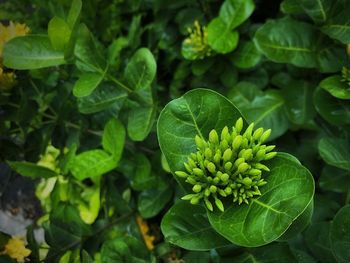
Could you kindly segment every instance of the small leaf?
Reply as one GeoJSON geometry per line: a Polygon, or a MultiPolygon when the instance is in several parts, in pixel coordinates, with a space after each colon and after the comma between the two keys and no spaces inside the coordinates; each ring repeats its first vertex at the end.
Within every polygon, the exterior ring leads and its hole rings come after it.
{"type": "Polygon", "coordinates": [[[321,81],[320,86],[323,89],[327,91],[333,96],[340,99],[350,99],[350,87],[348,83],[344,81],[341,80],[343,79],[339,76],[331,76],[321,81]]]}
{"type": "Polygon", "coordinates": [[[48,35],[50,39],[51,44],[54,49],[59,51],[63,51],[67,45],[70,39],[70,37],[72,32],[69,26],[66,22],[66,21],[59,17],[55,16],[50,21],[48,25],[48,35]]]}
{"type": "Polygon", "coordinates": [[[322,158],[327,164],[343,169],[348,170],[350,171],[350,146],[348,141],[344,139],[334,138],[322,138],[319,143],[318,146],[319,152],[322,158]]]}
{"type": "Polygon", "coordinates": [[[89,95],[94,91],[104,78],[104,74],[98,73],[83,73],[75,84],[73,91],[74,96],[79,97],[84,97],[89,95]]]}
{"type": "Polygon", "coordinates": [[[9,68],[21,70],[32,69],[36,69],[60,65],[65,64],[64,53],[60,51],[55,50],[51,45],[50,41],[48,37],[43,35],[31,35],[29,36],[24,36],[15,38],[6,43],[4,50],[4,65],[9,68]]]}
{"type": "Polygon", "coordinates": [[[105,126],[102,138],[102,143],[104,150],[105,150],[111,154],[114,158],[117,165],[120,159],[124,148],[126,132],[124,127],[122,123],[118,120],[113,118],[105,126]]]}
{"type": "Polygon", "coordinates": [[[230,58],[234,65],[239,68],[246,69],[251,68],[257,65],[260,61],[262,57],[262,55],[253,42],[249,41],[250,42],[244,42],[239,45],[238,49],[234,52],[230,58]]]}
{"type": "Polygon", "coordinates": [[[73,30],[79,18],[82,7],[82,1],[80,0],[73,0],[67,17],[67,22],[70,28],[73,30]]]}
{"type": "Polygon", "coordinates": [[[27,177],[34,178],[32,179],[39,178],[47,178],[54,177],[58,175],[56,172],[45,167],[40,166],[33,163],[25,162],[8,162],[11,168],[21,175],[27,177]]]}
{"type": "Polygon", "coordinates": [[[143,141],[147,136],[150,132],[153,126],[155,120],[156,114],[156,107],[152,106],[148,107],[136,107],[130,110],[128,118],[128,124],[127,128],[129,136],[132,140],[137,141],[143,141]]]}

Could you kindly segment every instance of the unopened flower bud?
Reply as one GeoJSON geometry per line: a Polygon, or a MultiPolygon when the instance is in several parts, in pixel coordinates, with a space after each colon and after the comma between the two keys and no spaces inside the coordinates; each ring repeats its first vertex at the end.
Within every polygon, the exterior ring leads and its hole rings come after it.
{"type": "Polygon", "coordinates": [[[192,189],[193,191],[193,192],[197,193],[201,192],[202,188],[201,185],[197,184],[195,185],[194,185],[192,189]]]}
{"type": "Polygon", "coordinates": [[[263,134],[264,130],[263,128],[258,128],[258,129],[254,131],[253,136],[253,140],[258,140],[261,136],[263,134]]]}
{"type": "Polygon", "coordinates": [[[187,178],[189,175],[186,173],[182,171],[176,171],[175,174],[179,177],[183,178],[187,178]]]}
{"type": "Polygon", "coordinates": [[[209,139],[210,143],[217,144],[219,143],[219,138],[217,133],[216,130],[213,129],[209,134],[209,139]]]}
{"type": "Polygon", "coordinates": [[[232,156],[232,150],[230,149],[226,149],[224,153],[223,154],[223,158],[224,162],[227,162],[231,160],[232,156]]]}
{"type": "Polygon", "coordinates": [[[213,207],[210,201],[206,198],[204,199],[206,207],[209,209],[207,210],[213,211],[213,207]]]}
{"type": "Polygon", "coordinates": [[[198,176],[203,176],[204,174],[203,170],[202,170],[198,168],[194,168],[193,171],[194,174],[198,176]]]}
{"type": "Polygon", "coordinates": [[[243,139],[241,135],[239,135],[234,138],[232,143],[232,147],[234,150],[238,150],[242,143],[242,139],[243,139]]]}
{"type": "Polygon", "coordinates": [[[207,145],[207,144],[200,136],[196,135],[195,138],[195,142],[198,149],[204,149],[207,145]]]}
{"type": "Polygon", "coordinates": [[[205,151],[205,156],[207,159],[211,159],[213,155],[212,150],[210,148],[206,148],[205,151]]]}
{"type": "Polygon", "coordinates": [[[215,193],[217,191],[217,187],[215,185],[211,185],[209,189],[211,193],[215,193]]]}
{"type": "Polygon", "coordinates": [[[214,163],[210,162],[209,162],[207,166],[208,171],[214,174],[216,170],[216,167],[214,163]]]}
{"type": "Polygon", "coordinates": [[[264,160],[269,160],[275,157],[277,153],[278,152],[270,152],[266,154],[264,158],[264,160]]]}
{"type": "Polygon", "coordinates": [[[215,198],[215,203],[217,207],[220,211],[224,212],[224,208],[223,204],[221,200],[217,198],[215,198]]]}
{"type": "Polygon", "coordinates": [[[251,123],[246,130],[243,135],[243,137],[244,137],[249,140],[251,139],[252,133],[254,127],[254,123],[251,123]]]}
{"type": "Polygon", "coordinates": [[[240,118],[236,121],[235,125],[235,129],[238,134],[240,133],[243,127],[243,120],[244,119],[240,118]]]}
{"type": "Polygon", "coordinates": [[[245,163],[241,163],[238,167],[238,169],[237,169],[240,174],[241,172],[241,174],[246,172],[249,168],[249,165],[248,164],[244,162],[245,163]]]}
{"type": "Polygon", "coordinates": [[[222,129],[221,136],[221,140],[227,140],[228,137],[230,137],[229,132],[229,130],[227,126],[226,126],[222,129]]]}
{"type": "Polygon", "coordinates": [[[252,179],[248,177],[245,177],[242,182],[244,185],[249,186],[252,184],[252,179]]]}
{"type": "Polygon", "coordinates": [[[261,136],[259,142],[262,143],[266,141],[270,135],[271,133],[271,129],[269,129],[265,131],[261,136]]]}

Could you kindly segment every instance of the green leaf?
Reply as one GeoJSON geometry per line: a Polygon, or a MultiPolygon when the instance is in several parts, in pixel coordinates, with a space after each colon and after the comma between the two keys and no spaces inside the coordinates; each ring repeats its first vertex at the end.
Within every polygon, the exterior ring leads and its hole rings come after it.
{"type": "Polygon", "coordinates": [[[150,218],[156,216],[164,207],[170,200],[172,196],[173,192],[170,186],[165,183],[160,183],[159,182],[157,188],[153,188],[142,191],[138,197],[138,203],[137,201],[138,211],[139,211],[142,218],[150,218]]]}
{"type": "Polygon", "coordinates": [[[49,37],[42,35],[31,35],[29,36],[25,36],[17,37],[13,39],[6,43],[3,54],[4,60],[4,65],[8,68],[16,69],[21,70],[32,69],[36,69],[60,65],[65,63],[64,55],[63,52],[54,50],[50,43],[49,37]]]}
{"type": "Polygon", "coordinates": [[[78,30],[78,34],[76,44],[74,50],[74,54],[77,59],[76,64],[82,71],[97,72],[103,73],[106,66],[106,61],[102,54],[101,50],[92,34],[89,30],[85,24],[81,24],[78,30]]]}
{"type": "Polygon", "coordinates": [[[152,106],[148,107],[137,107],[130,110],[128,118],[128,124],[127,128],[129,137],[134,141],[143,141],[147,136],[150,132],[153,126],[155,120],[156,114],[156,107],[152,106]]]}
{"type": "Polygon", "coordinates": [[[131,178],[131,185],[134,190],[140,191],[148,189],[154,188],[156,184],[158,179],[154,176],[152,174],[151,168],[151,164],[147,157],[143,154],[139,153],[135,155],[135,162],[133,162],[134,172],[134,173],[131,178]]]}
{"type": "Polygon", "coordinates": [[[297,4],[301,5],[302,9],[306,12],[313,21],[318,24],[325,23],[328,18],[329,13],[332,6],[332,1],[328,0],[296,0],[297,4]]]}
{"type": "Polygon", "coordinates": [[[52,46],[55,50],[62,51],[64,50],[68,43],[72,32],[70,27],[66,22],[66,21],[59,17],[55,16],[50,21],[48,25],[48,35],[52,46]]]}
{"type": "Polygon", "coordinates": [[[77,23],[79,18],[82,7],[82,1],[80,0],[73,0],[67,17],[67,23],[71,29],[73,29],[77,23]]]}
{"type": "Polygon", "coordinates": [[[222,5],[220,9],[219,16],[225,24],[229,30],[235,29],[237,27],[250,17],[250,16],[253,12],[255,7],[254,2],[253,0],[226,0],[222,5]]]}
{"type": "Polygon", "coordinates": [[[119,120],[112,118],[105,126],[102,138],[102,143],[104,150],[111,154],[114,158],[114,159],[117,165],[121,157],[124,147],[126,134],[125,129],[123,125],[119,120]]]}
{"type": "Polygon", "coordinates": [[[136,52],[132,57],[126,67],[124,75],[130,87],[134,90],[148,89],[152,83],[156,75],[157,66],[154,58],[151,52],[146,48],[139,48],[136,52]]]}
{"type": "Polygon", "coordinates": [[[313,224],[309,227],[305,233],[305,238],[306,244],[313,254],[320,262],[331,263],[335,262],[335,259],[331,252],[330,235],[330,222],[319,222],[313,224]]]}
{"type": "Polygon", "coordinates": [[[237,46],[239,38],[239,35],[237,31],[233,31],[227,27],[227,26],[222,20],[219,16],[210,22],[208,26],[208,43],[212,49],[219,53],[224,54],[228,53],[235,49],[237,46]]]}
{"type": "Polygon", "coordinates": [[[48,178],[57,176],[58,174],[54,171],[42,166],[37,165],[37,164],[26,162],[8,162],[11,168],[21,175],[27,177],[34,178],[32,179],[39,178],[48,178]]]}
{"type": "Polygon", "coordinates": [[[244,69],[252,68],[256,66],[261,60],[262,55],[256,47],[254,43],[250,41],[246,41],[248,42],[241,42],[238,48],[232,55],[230,58],[234,65],[239,68],[244,69]]]}
{"type": "Polygon", "coordinates": [[[328,164],[342,169],[349,170],[350,170],[350,145],[348,141],[344,139],[334,138],[322,138],[319,143],[318,146],[319,152],[323,160],[328,164]]]}
{"type": "Polygon", "coordinates": [[[147,263],[151,262],[149,254],[145,246],[138,240],[132,236],[126,236],[124,237],[118,237],[104,242],[101,249],[101,263],[119,262],[128,263],[147,263]]]}
{"type": "Polygon", "coordinates": [[[271,140],[280,136],[288,130],[289,125],[287,117],[284,98],[281,95],[280,91],[274,90],[269,90],[265,92],[261,91],[256,85],[248,82],[240,82],[232,89],[228,95],[228,97],[241,111],[249,123],[254,122],[257,126],[273,130],[268,140],[271,140]]]}
{"type": "Polygon", "coordinates": [[[330,37],[335,39],[338,40],[344,44],[346,44],[350,43],[350,19],[348,14],[350,13],[350,8],[349,4],[347,0],[337,0],[334,4],[331,15],[324,26],[320,29],[330,37]]]}
{"type": "Polygon", "coordinates": [[[330,236],[332,252],[339,263],[345,263],[350,261],[350,234],[349,236],[350,230],[350,205],[346,205],[338,211],[334,218],[330,231],[330,236]]]}
{"type": "Polygon", "coordinates": [[[70,170],[74,177],[79,180],[83,180],[86,178],[92,178],[97,177],[110,171],[117,167],[118,163],[115,160],[114,156],[110,155],[106,152],[102,150],[96,149],[97,150],[92,150],[84,152],[76,156],[70,164],[70,170]]]}
{"type": "Polygon", "coordinates": [[[215,230],[233,243],[241,246],[252,247],[260,246],[271,242],[279,238],[304,211],[312,201],[314,190],[314,183],[313,178],[309,171],[304,167],[280,155],[278,155],[267,164],[271,171],[265,175],[267,183],[261,189],[262,195],[255,199],[253,199],[249,205],[243,205],[239,206],[232,203],[224,212],[208,212],[208,217],[211,224],[215,230]]]}
{"type": "Polygon", "coordinates": [[[280,6],[280,10],[285,14],[299,14],[304,12],[304,11],[299,2],[297,2],[301,0],[283,0],[280,6]]]}
{"type": "Polygon", "coordinates": [[[79,97],[84,97],[89,95],[94,91],[104,78],[104,74],[98,73],[93,73],[89,72],[87,73],[83,73],[75,84],[73,90],[73,92],[74,96],[79,97]]]}
{"type": "Polygon", "coordinates": [[[327,91],[333,96],[340,99],[350,99],[350,87],[347,82],[342,81],[342,78],[339,76],[330,76],[320,82],[320,87],[325,90],[327,91]]]}
{"type": "Polygon", "coordinates": [[[83,222],[79,215],[77,210],[74,206],[67,204],[60,203],[50,214],[50,220],[44,224],[45,234],[45,240],[50,246],[53,250],[57,250],[60,252],[67,249],[67,247],[71,248],[78,247],[82,241],[82,238],[90,234],[91,234],[91,228],[83,222]]]}
{"type": "Polygon", "coordinates": [[[350,103],[347,101],[338,99],[334,97],[330,94],[321,88],[317,88],[314,93],[314,97],[313,98],[315,107],[319,114],[328,122],[334,125],[346,125],[350,124],[349,111],[350,113],[350,103]]]}
{"type": "Polygon", "coordinates": [[[177,246],[190,250],[207,250],[221,247],[231,244],[225,239],[216,233],[209,223],[205,211],[204,207],[197,205],[193,205],[185,201],[178,201],[170,208],[163,218],[161,224],[161,229],[166,241],[177,246]]]}
{"type": "Polygon", "coordinates": [[[89,114],[99,112],[106,109],[111,109],[114,114],[118,114],[119,111],[123,105],[125,100],[128,95],[126,91],[119,89],[114,86],[107,83],[102,83],[98,89],[94,90],[92,94],[88,96],[84,97],[78,98],[78,107],[80,112],[85,114],[89,114]]]}
{"type": "Polygon", "coordinates": [[[336,168],[337,167],[329,166],[328,165],[323,168],[319,181],[320,188],[327,191],[331,191],[339,193],[346,193],[350,188],[350,171],[336,168]]]}
{"type": "MultiPolygon", "coordinates": [[[[183,162],[187,161],[189,154],[196,151],[196,147],[194,138],[197,134],[205,139],[212,129],[220,130],[225,126],[233,126],[237,119],[241,117],[241,114],[235,106],[227,99],[215,91],[203,89],[196,89],[188,92],[181,97],[168,103],[162,111],[159,117],[157,127],[157,131],[160,147],[167,161],[172,172],[184,170],[183,162]]],[[[182,182],[183,187],[188,185],[182,182]]]]}
{"type": "Polygon", "coordinates": [[[254,40],[260,50],[266,57],[275,62],[280,63],[289,63],[298,67],[309,68],[317,68],[323,72],[336,72],[340,70],[344,64],[348,64],[345,49],[342,49],[335,45],[328,39],[323,37],[322,40],[319,40],[322,36],[315,27],[310,24],[294,20],[288,17],[276,20],[270,20],[257,30],[254,40]],[[300,34],[300,28],[303,28],[302,34],[300,34]]]}

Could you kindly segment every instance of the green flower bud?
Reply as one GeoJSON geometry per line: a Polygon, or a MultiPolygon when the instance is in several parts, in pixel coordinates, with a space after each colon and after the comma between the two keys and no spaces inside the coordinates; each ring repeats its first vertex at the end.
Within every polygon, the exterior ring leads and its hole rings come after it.
{"type": "Polygon", "coordinates": [[[220,178],[219,177],[215,177],[213,180],[214,185],[215,184],[218,184],[220,182],[220,178]]]}
{"type": "Polygon", "coordinates": [[[214,163],[210,162],[209,162],[207,166],[208,171],[214,174],[216,171],[216,167],[214,163]]]}
{"type": "Polygon", "coordinates": [[[199,203],[199,202],[201,198],[202,197],[196,196],[195,196],[191,198],[190,203],[194,205],[199,203]]]}
{"type": "Polygon", "coordinates": [[[198,176],[203,176],[204,174],[203,170],[202,170],[198,168],[194,168],[193,171],[194,174],[198,176]]]}
{"type": "Polygon", "coordinates": [[[226,126],[222,129],[221,136],[221,140],[227,140],[228,137],[230,137],[229,130],[227,126],[226,126]]]}
{"type": "Polygon", "coordinates": [[[206,178],[207,182],[210,182],[208,183],[212,182],[213,178],[211,176],[207,176],[206,178]]]}
{"type": "Polygon", "coordinates": [[[195,138],[195,142],[198,149],[203,149],[207,147],[207,144],[200,136],[196,135],[195,138]]]}
{"type": "Polygon", "coordinates": [[[242,143],[243,139],[244,138],[240,135],[236,136],[233,140],[232,145],[233,150],[238,150],[240,147],[242,143]]]}
{"type": "Polygon", "coordinates": [[[244,162],[245,163],[241,163],[238,167],[237,171],[242,174],[243,173],[244,173],[249,169],[249,165],[248,164],[244,162]]]}
{"type": "Polygon", "coordinates": [[[224,190],[227,195],[230,195],[232,192],[232,188],[228,187],[226,187],[225,190],[224,190]]]}
{"type": "Polygon", "coordinates": [[[245,162],[245,159],[243,158],[239,158],[234,162],[234,166],[238,167],[239,165],[245,162]]]}
{"type": "Polygon", "coordinates": [[[194,185],[192,189],[193,191],[193,192],[197,193],[201,192],[202,188],[201,185],[197,184],[195,185],[194,185]]]}
{"type": "Polygon", "coordinates": [[[206,198],[204,199],[206,207],[209,209],[207,210],[213,211],[213,207],[210,201],[206,198]]]}
{"type": "Polygon", "coordinates": [[[223,204],[221,200],[215,197],[215,203],[217,207],[220,211],[224,212],[224,208],[223,204]]]}
{"type": "Polygon", "coordinates": [[[271,129],[266,130],[263,134],[262,134],[260,138],[259,143],[262,143],[266,141],[270,135],[271,133],[271,129]]]}
{"type": "Polygon", "coordinates": [[[187,182],[193,185],[197,184],[197,181],[192,177],[187,177],[186,182],[187,182]]]}
{"type": "Polygon", "coordinates": [[[250,186],[252,183],[252,179],[248,177],[245,177],[242,181],[243,184],[247,186],[250,186]]]}
{"type": "Polygon", "coordinates": [[[249,140],[247,138],[243,138],[242,141],[241,148],[246,148],[244,149],[249,148],[249,140]]]}
{"type": "Polygon", "coordinates": [[[191,153],[190,156],[190,158],[194,160],[195,161],[197,161],[197,154],[193,153],[191,153]]]}
{"type": "Polygon", "coordinates": [[[204,195],[208,197],[209,197],[211,193],[209,188],[206,188],[204,192],[204,195]]]}
{"type": "Polygon", "coordinates": [[[256,163],[254,166],[255,168],[261,170],[269,172],[270,170],[268,167],[260,163],[256,163]]]}
{"type": "Polygon", "coordinates": [[[258,129],[254,131],[253,136],[253,140],[258,140],[261,136],[263,134],[264,130],[263,128],[258,128],[258,129]]]}
{"type": "Polygon", "coordinates": [[[188,162],[189,166],[193,169],[193,168],[197,167],[197,166],[194,160],[190,158],[188,158],[188,162]]]}
{"type": "Polygon", "coordinates": [[[214,155],[214,159],[213,157],[215,163],[220,163],[221,157],[221,151],[219,150],[217,150],[216,154],[214,155]]]}
{"type": "Polygon", "coordinates": [[[213,155],[212,150],[210,148],[206,148],[205,151],[205,156],[207,159],[211,159],[213,155]]]}
{"type": "Polygon", "coordinates": [[[222,174],[220,178],[222,180],[220,181],[227,182],[229,179],[229,175],[227,173],[223,173],[225,174],[222,174]]]}
{"type": "Polygon", "coordinates": [[[265,150],[261,149],[262,150],[258,150],[255,156],[255,158],[259,161],[263,159],[265,155],[265,150]]]}
{"type": "Polygon", "coordinates": [[[213,129],[209,134],[209,142],[214,144],[218,144],[219,142],[219,138],[217,133],[216,130],[213,129]]]}
{"type": "Polygon", "coordinates": [[[244,137],[249,140],[251,139],[252,133],[254,127],[254,123],[251,123],[246,130],[243,135],[243,137],[244,137]]]}
{"type": "Polygon", "coordinates": [[[188,200],[192,199],[195,195],[196,194],[189,194],[184,196],[180,199],[184,200],[188,201],[188,200]]]}
{"type": "Polygon", "coordinates": [[[242,155],[241,157],[245,159],[246,160],[251,160],[253,156],[252,151],[252,149],[246,149],[242,155]]]}
{"type": "Polygon", "coordinates": [[[236,127],[234,127],[237,133],[239,134],[241,131],[243,127],[243,120],[244,119],[240,118],[236,121],[235,126],[236,127]]]}
{"type": "Polygon", "coordinates": [[[229,146],[229,145],[226,139],[222,140],[220,143],[220,147],[222,151],[225,151],[229,146]]]}
{"type": "Polygon", "coordinates": [[[250,169],[248,173],[249,175],[254,176],[260,176],[262,172],[260,171],[262,170],[254,169],[250,169]]]}
{"type": "Polygon", "coordinates": [[[271,146],[267,146],[265,150],[267,152],[268,152],[272,151],[275,147],[275,145],[269,145],[271,146]]]}
{"type": "Polygon", "coordinates": [[[277,153],[278,152],[270,152],[266,154],[264,158],[264,160],[269,160],[275,157],[277,153]]]}
{"type": "Polygon", "coordinates": [[[211,193],[216,193],[217,189],[218,188],[214,185],[211,185],[209,189],[211,193]]]}
{"type": "Polygon", "coordinates": [[[190,174],[192,171],[192,169],[188,163],[184,163],[185,168],[190,174]]]}
{"type": "Polygon", "coordinates": [[[225,191],[219,188],[218,187],[218,192],[221,196],[226,197],[227,195],[225,191]]]}
{"type": "Polygon", "coordinates": [[[231,169],[233,165],[232,162],[227,162],[224,164],[224,168],[226,172],[229,172],[231,169]]]}
{"type": "Polygon", "coordinates": [[[176,171],[175,174],[179,177],[183,178],[187,178],[189,175],[186,173],[182,171],[176,171]]]}
{"type": "Polygon", "coordinates": [[[232,156],[232,150],[230,149],[226,149],[224,153],[223,154],[223,158],[224,162],[227,162],[231,160],[232,156]]]}

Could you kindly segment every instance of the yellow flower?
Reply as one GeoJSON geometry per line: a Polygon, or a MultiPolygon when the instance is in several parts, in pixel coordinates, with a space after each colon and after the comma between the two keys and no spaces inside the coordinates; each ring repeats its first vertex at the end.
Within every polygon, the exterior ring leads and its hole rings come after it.
{"type": "Polygon", "coordinates": [[[138,216],[137,216],[136,220],[143,238],[147,248],[150,250],[152,250],[154,249],[154,245],[153,243],[155,239],[155,236],[150,235],[149,232],[149,227],[147,223],[142,217],[138,216]]]}
{"type": "Polygon", "coordinates": [[[0,91],[7,91],[11,89],[16,83],[15,77],[16,77],[14,73],[12,72],[4,72],[2,68],[0,66],[0,91]]]}
{"type": "Polygon", "coordinates": [[[17,37],[18,36],[23,36],[29,33],[29,29],[25,24],[13,23],[11,20],[10,23],[8,26],[4,26],[1,22],[0,25],[0,58],[2,58],[2,56],[4,44],[13,38],[17,37]]]}
{"type": "Polygon", "coordinates": [[[17,237],[12,237],[5,246],[5,249],[3,253],[14,259],[18,262],[24,262],[25,257],[27,257],[31,254],[31,250],[27,249],[24,242],[21,238],[17,237]]]}

